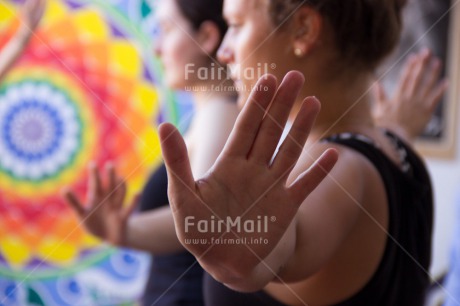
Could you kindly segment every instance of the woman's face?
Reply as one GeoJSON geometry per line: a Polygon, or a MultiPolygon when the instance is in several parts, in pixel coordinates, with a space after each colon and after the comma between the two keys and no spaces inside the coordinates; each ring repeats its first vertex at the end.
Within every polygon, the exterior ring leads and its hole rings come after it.
{"type": "Polygon", "coordinates": [[[288,70],[286,58],[289,47],[289,35],[277,30],[272,21],[269,12],[269,0],[224,0],[224,15],[229,26],[229,29],[219,50],[218,55],[220,61],[229,65],[232,73],[232,77],[239,91],[239,96],[238,105],[242,107],[259,78],[266,73],[274,74],[280,80],[288,70]]]}
{"type": "Polygon", "coordinates": [[[175,0],[164,0],[159,2],[157,9],[157,18],[159,25],[160,35],[155,47],[155,53],[161,60],[164,70],[166,85],[172,89],[183,90],[185,86],[192,84],[196,81],[196,76],[192,74],[186,76],[186,66],[190,64],[195,66],[202,62],[203,56],[203,52],[198,45],[196,41],[196,33],[193,28],[191,23],[183,16],[178,7],[175,0]]]}

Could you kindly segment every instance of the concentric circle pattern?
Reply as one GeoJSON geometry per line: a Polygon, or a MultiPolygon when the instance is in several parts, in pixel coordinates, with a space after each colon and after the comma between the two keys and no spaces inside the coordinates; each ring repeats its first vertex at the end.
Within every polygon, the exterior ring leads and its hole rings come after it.
{"type": "Polygon", "coordinates": [[[47,178],[55,176],[71,163],[81,145],[81,138],[82,130],[81,121],[74,105],[64,95],[47,84],[26,82],[17,86],[12,86],[7,89],[0,101],[0,169],[8,173],[13,177],[19,180],[41,181],[47,178]]]}

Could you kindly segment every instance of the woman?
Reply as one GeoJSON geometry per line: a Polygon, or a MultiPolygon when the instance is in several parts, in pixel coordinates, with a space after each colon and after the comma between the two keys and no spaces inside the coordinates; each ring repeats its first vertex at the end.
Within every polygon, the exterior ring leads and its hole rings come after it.
{"type": "Polygon", "coordinates": [[[298,69],[305,75],[306,83],[300,73],[289,72],[279,87],[275,77],[268,76],[259,81],[243,78],[235,81],[245,88],[266,88],[267,92],[254,90],[250,97],[242,94],[240,102],[248,100],[224,150],[211,170],[196,183],[189,169],[185,147],[174,127],[166,124],[159,129],[170,180],[169,193],[179,239],[211,276],[206,276],[206,302],[212,305],[422,305],[425,289],[429,282],[428,270],[430,259],[432,220],[432,193],[428,175],[422,162],[406,144],[393,135],[376,128],[370,114],[368,89],[373,70],[397,43],[401,26],[400,13],[402,4],[397,1],[336,1],[318,0],[309,2],[272,0],[225,1],[224,14],[229,24],[229,30],[220,51],[220,58],[230,65],[242,70],[264,63],[275,63],[277,68],[274,72],[279,79],[292,69],[298,69]],[[233,221],[239,216],[251,221],[263,216],[275,216],[276,220],[264,233],[242,232],[234,225],[228,232],[202,231],[191,225],[190,220],[229,219],[233,221]],[[293,128],[273,160],[272,157],[285,124],[288,120],[293,123],[293,128]],[[226,244],[239,238],[254,239],[259,237],[268,242],[256,245],[226,244]],[[312,97],[304,101],[298,97],[316,95],[322,102],[322,110],[311,130],[308,142],[303,146],[320,104],[312,97]],[[340,158],[328,176],[324,178],[336,160],[338,151],[340,158]],[[204,242],[194,244],[190,238],[204,242]],[[209,241],[223,242],[209,245],[209,241]]]}
{"type": "MultiPolygon", "coordinates": [[[[233,85],[226,74],[221,73],[221,78],[212,79],[200,77],[195,71],[204,70],[209,73],[218,67],[215,57],[219,46],[227,29],[222,13],[223,1],[195,0],[191,2],[187,0],[167,0],[159,2],[156,11],[160,34],[154,50],[163,63],[165,84],[174,90],[188,90],[193,96],[195,111],[190,127],[185,135],[194,175],[201,176],[208,170],[221,150],[232,128],[238,112],[235,101],[237,93],[226,90],[216,90],[233,85]]],[[[143,231],[142,220],[151,220],[158,228],[148,235],[148,240],[152,242],[146,250],[153,255],[151,269],[143,300],[144,305],[203,305],[202,284],[203,271],[192,255],[184,251],[175,237],[173,221],[168,204],[166,168],[161,164],[146,185],[140,200],[141,213],[130,217],[130,212],[134,206],[128,207],[119,212],[115,223],[102,224],[98,218],[108,216],[108,206],[99,207],[99,203],[88,208],[87,214],[92,218],[86,226],[93,234],[116,245],[131,247],[137,246],[128,243],[122,230],[127,226],[129,233],[132,229],[143,231]]]]}
{"type": "MultiPolygon", "coordinates": [[[[189,90],[193,95],[195,106],[195,113],[189,129],[185,136],[189,149],[189,156],[194,173],[201,175],[208,170],[222,148],[232,128],[238,112],[235,102],[235,93],[226,91],[214,92],[213,89],[231,82],[225,78],[213,80],[199,78],[197,74],[189,71],[200,69],[212,70],[216,63],[215,55],[227,29],[222,13],[223,1],[200,0],[191,2],[186,0],[169,0],[160,2],[157,8],[157,16],[161,33],[155,49],[164,66],[166,86],[178,90],[189,90]]],[[[143,300],[144,305],[203,305],[202,284],[203,271],[192,255],[182,251],[160,255],[160,249],[150,249],[153,255],[151,269],[143,300]]],[[[161,165],[158,170],[154,173],[145,187],[140,203],[141,211],[149,211],[155,208],[158,216],[169,211],[167,193],[167,178],[165,166],[161,165]]],[[[130,222],[136,222],[137,217],[132,217],[130,222]]]]}

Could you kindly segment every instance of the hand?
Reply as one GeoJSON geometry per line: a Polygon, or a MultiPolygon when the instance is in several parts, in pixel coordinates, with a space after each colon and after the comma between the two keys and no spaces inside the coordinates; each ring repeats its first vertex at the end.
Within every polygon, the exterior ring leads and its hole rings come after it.
{"type": "Polygon", "coordinates": [[[374,94],[376,100],[376,104],[373,110],[373,116],[376,121],[377,125],[394,130],[401,136],[409,141],[412,141],[421,134],[432,116],[436,108],[447,89],[447,80],[440,80],[440,76],[442,68],[441,61],[433,56],[430,51],[424,50],[418,54],[414,54],[409,57],[403,70],[396,90],[391,98],[388,98],[381,84],[377,82],[375,87],[374,94]]]}
{"type": "Polygon", "coordinates": [[[108,164],[106,168],[107,183],[103,185],[98,169],[93,163],[90,167],[90,173],[88,191],[86,205],[82,205],[80,199],[70,190],[64,190],[64,196],[70,205],[75,211],[86,229],[92,234],[116,246],[125,246],[126,225],[128,219],[136,205],[133,204],[127,207],[123,207],[126,193],[126,184],[121,178],[117,177],[113,165],[108,164]]]}
{"type": "Polygon", "coordinates": [[[286,186],[287,178],[302,152],[309,133],[320,107],[318,100],[311,98],[306,98],[289,133],[272,163],[272,158],[291,110],[304,81],[303,75],[296,72],[290,72],[278,88],[276,79],[269,75],[260,79],[239,117],[224,149],[214,165],[204,177],[195,181],[192,174],[185,144],[179,132],[170,124],[164,124],[159,128],[164,158],[167,167],[169,185],[168,194],[174,217],[177,236],[183,246],[196,256],[200,263],[211,273],[244,273],[252,269],[273,250],[294,219],[300,205],[332,169],[337,159],[337,151],[330,149],[323,154],[309,170],[301,174],[290,186],[286,186]],[[270,223],[267,232],[244,232],[243,226],[239,229],[235,225],[229,233],[224,225],[219,231],[216,222],[241,218],[241,222],[259,220],[265,217],[276,216],[276,222],[270,223]],[[248,246],[243,244],[231,245],[215,242],[219,239],[266,239],[268,243],[248,246]],[[189,243],[192,238],[205,239],[198,243],[189,243]],[[214,230],[210,229],[214,220],[214,230]],[[208,225],[208,230],[204,230],[204,225],[208,225]]]}
{"type": "Polygon", "coordinates": [[[20,32],[24,35],[24,39],[27,40],[31,37],[32,34],[39,24],[42,18],[45,11],[46,5],[46,0],[27,0],[23,6],[20,13],[20,19],[21,23],[20,32]]]}
{"type": "Polygon", "coordinates": [[[21,9],[21,22],[20,27],[9,42],[0,51],[0,82],[2,82],[4,78],[24,51],[28,42],[33,32],[38,25],[43,15],[45,8],[46,0],[28,0],[21,9]]]}

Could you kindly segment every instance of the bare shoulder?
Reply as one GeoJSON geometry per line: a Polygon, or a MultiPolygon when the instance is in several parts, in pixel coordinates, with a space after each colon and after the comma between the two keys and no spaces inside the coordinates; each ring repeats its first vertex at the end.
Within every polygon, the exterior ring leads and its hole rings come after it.
{"type": "Polygon", "coordinates": [[[309,195],[300,208],[297,217],[297,251],[285,276],[285,280],[297,282],[292,287],[297,296],[291,294],[281,285],[275,284],[267,288],[270,293],[285,303],[297,304],[299,295],[315,304],[334,304],[355,293],[366,284],[376,270],[384,251],[388,218],[387,200],[384,186],[379,174],[370,161],[360,153],[349,148],[332,143],[318,143],[305,150],[295,171],[299,174],[308,169],[315,159],[321,155],[327,148],[333,148],[339,151],[339,159],[335,167],[321,184],[309,195]]]}
{"type": "Polygon", "coordinates": [[[323,203],[319,205],[331,206],[336,208],[339,206],[346,211],[349,217],[356,216],[363,213],[363,208],[369,208],[376,205],[384,204],[384,201],[375,201],[377,194],[381,200],[385,198],[385,189],[383,181],[379,172],[372,162],[360,152],[345,146],[334,143],[326,142],[322,142],[316,144],[309,150],[303,154],[297,168],[299,174],[308,169],[313,162],[326,150],[330,148],[336,149],[339,154],[339,159],[335,166],[323,182],[310,196],[306,203],[310,202],[323,203]]]}
{"type": "Polygon", "coordinates": [[[296,177],[301,173],[307,170],[314,162],[317,159],[328,149],[332,148],[338,151],[339,155],[338,161],[328,177],[330,179],[338,176],[343,178],[352,177],[356,184],[361,184],[362,182],[358,178],[365,178],[366,176],[375,174],[376,170],[370,161],[363,155],[357,151],[350,148],[335,143],[327,142],[318,142],[305,148],[291,176],[296,177]]]}

